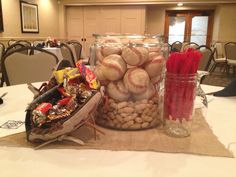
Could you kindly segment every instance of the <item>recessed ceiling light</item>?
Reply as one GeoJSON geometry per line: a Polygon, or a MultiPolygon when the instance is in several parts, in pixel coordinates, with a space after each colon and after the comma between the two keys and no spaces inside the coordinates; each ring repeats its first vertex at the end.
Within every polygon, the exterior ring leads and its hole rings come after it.
{"type": "Polygon", "coordinates": [[[183,6],[183,3],[178,3],[177,6],[179,7],[183,6]]]}

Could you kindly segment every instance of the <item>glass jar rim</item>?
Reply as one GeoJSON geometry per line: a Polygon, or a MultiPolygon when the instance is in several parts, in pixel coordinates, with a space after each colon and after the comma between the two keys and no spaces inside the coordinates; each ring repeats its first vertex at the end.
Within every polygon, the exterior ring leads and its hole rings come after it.
{"type": "Polygon", "coordinates": [[[190,79],[194,80],[197,79],[197,73],[186,74],[172,73],[166,72],[165,75],[166,78],[179,79],[190,79]]]}
{"type": "Polygon", "coordinates": [[[104,46],[108,45],[109,46],[116,46],[114,47],[121,46],[142,47],[155,47],[166,44],[164,42],[164,37],[163,35],[155,34],[157,35],[146,34],[142,35],[136,34],[123,33],[125,34],[117,33],[113,33],[109,34],[93,34],[93,35],[95,38],[96,39],[94,44],[97,46],[101,45],[104,46]]]}
{"type": "Polygon", "coordinates": [[[122,38],[139,39],[145,39],[150,38],[155,39],[160,38],[158,39],[164,38],[164,35],[158,34],[152,35],[154,34],[144,34],[144,35],[129,33],[116,33],[112,34],[114,33],[108,34],[110,33],[106,34],[99,34],[95,33],[92,35],[96,38],[112,37],[122,38]]]}
{"type": "Polygon", "coordinates": [[[182,76],[189,75],[193,75],[194,76],[198,74],[196,73],[190,73],[188,74],[178,73],[166,72],[166,74],[171,75],[178,75],[182,76]]]}
{"type": "Polygon", "coordinates": [[[131,43],[133,42],[125,43],[104,43],[96,42],[93,44],[97,47],[103,47],[101,46],[106,47],[104,46],[113,47],[159,47],[163,46],[163,43],[131,43]]]}

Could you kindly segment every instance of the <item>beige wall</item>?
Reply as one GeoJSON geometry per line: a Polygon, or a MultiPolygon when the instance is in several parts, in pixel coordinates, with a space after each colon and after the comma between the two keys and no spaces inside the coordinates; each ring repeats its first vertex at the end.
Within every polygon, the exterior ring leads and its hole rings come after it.
{"type": "Polygon", "coordinates": [[[3,21],[4,25],[4,32],[0,33],[0,38],[1,42],[4,42],[12,38],[17,39],[28,39],[28,40],[36,38],[40,38],[44,39],[49,36],[54,37],[58,37],[59,35],[59,26],[58,5],[56,0],[27,0],[27,2],[35,3],[38,4],[39,22],[39,33],[22,33],[21,30],[20,11],[20,7],[19,0],[2,0],[3,21]]]}
{"type": "Polygon", "coordinates": [[[232,4],[230,5],[225,5],[217,6],[215,13],[215,20],[214,27],[213,40],[218,41],[226,42],[231,41],[235,41],[236,43],[236,4],[232,4]]]}

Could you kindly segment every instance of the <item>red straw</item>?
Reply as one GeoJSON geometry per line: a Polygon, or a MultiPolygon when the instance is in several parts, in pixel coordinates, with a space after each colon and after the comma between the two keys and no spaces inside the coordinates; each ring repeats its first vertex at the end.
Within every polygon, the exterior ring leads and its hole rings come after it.
{"type": "Polygon", "coordinates": [[[173,74],[173,76],[168,76],[169,77],[173,77],[170,82],[167,80],[165,84],[165,98],[164,102],[165,106],[165,118],[175,120],[179,120],[181,123],[184,117],[188,121],[192,116],[194,96],[195,88],[194,81],[190,80],[190,82],[187,80],[183,80],[189,77],[194,77],[197,71],[201,56],[201,53],[198,51],[190,48],[183,52],[178,52],[172,53],[166,63],[167,73],[173,74]],[[176,76],[174,76],[180,74],[179,80],[174,80],[176,76]]]}

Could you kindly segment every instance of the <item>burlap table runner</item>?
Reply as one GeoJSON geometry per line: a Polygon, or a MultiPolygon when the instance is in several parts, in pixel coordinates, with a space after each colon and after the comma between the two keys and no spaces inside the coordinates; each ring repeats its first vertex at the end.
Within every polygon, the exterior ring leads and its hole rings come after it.
{"type": "MultiPolygon", "coordinates": [[[[182,153],[202,155],[212,156],[227,157],[234,157],[232,153],[224,147],[222,143],[218,141],[217,137],[213,133],[202,114],[198,109],[195,113],[193,125],[192,132],[191,136],[186,138],[175,138],[167,136],[160,127],[158,128],[139,131],[119,131],[107,129],[100,127],[98,128],[105,132],[105,135],[101,135],[94,141],[94,133],[92,129],[85,127],[83,127],[73,133],[73,136],[78,137],[86,142],[86,146],[80,146],[73,143],[65,141],[61,142],[55,142],[43,148],[51,149],[55,148],[72,149],[92,149],[115,150],[123,150],[146,151],[152,151],[174,153],[182,153]]],[[[28,147],[32,148],[36,145],[26,141],[26,136],[25,132],[20,133],[0,138],[0,146],[28,147]]]]}

